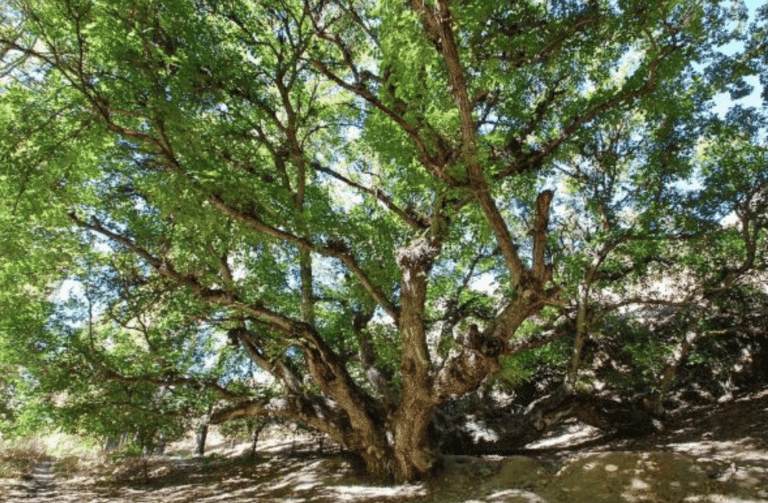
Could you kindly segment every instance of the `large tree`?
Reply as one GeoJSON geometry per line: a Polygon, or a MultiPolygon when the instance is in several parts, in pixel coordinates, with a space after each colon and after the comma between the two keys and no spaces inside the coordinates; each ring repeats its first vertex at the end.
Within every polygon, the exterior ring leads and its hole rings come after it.
{"type": "MultiPolygon", "coordinates": [[[[731,262],[714,271],[704,270],[689,299],[665,301],[702,308],[717,290],[754,267],[764,225],[758,178],[741,177],[729,193],[712,190],[740,159],[713,146],[724,136],[742,144],[755,172],[766,169],[758,125],[745,137],[740,120],[718,121],[709,110],[717,92],[743,90],[743,77],[760,70],[765,33],[755,24],[741,54],[725,55],[717,48],[746,36],[744,6],[676,0],[607,2],[592,0],[521,1],[191,0],[11,0],[4,8],[0,43],[4,52],[0,115],[4,228],[20,228],[15,264],[46,264],[40,280],[27,280],[23,266],[5,266],[18,284],[39,290],[65,262],[103,277],[97,308],[122,331],[101,326],[80,346],[91,366],[117,382],[194,386],[231,402],[213,413],[213,422],[248,416],[280,416],[299,420],[359,454],[374,477],[416,480],[434,472],[440,454],[434,416],[441,404],[477,390],[512,357],[567,335],[574,346],[561,391],[522,414],[515,437],[518,447],[585,403],[572,401],[583,345],[595,321],[628,301],[608,296],[647,272],[685,263],[687,242],[706,238],[731,244],[731,262]],[[281,384],[282,396],[271,398],[224,377],[183,351],[207,340],[182,329],[192,323],[226,330],[233,346],[281,384]],[[751,211],[739,235],[716,229],[728,201],[751,211]],[[106,358],[120,339],[121,354],[106,358]]],[[[206,354],[231,354],[232,346],[208,346],[206,354]]]]}

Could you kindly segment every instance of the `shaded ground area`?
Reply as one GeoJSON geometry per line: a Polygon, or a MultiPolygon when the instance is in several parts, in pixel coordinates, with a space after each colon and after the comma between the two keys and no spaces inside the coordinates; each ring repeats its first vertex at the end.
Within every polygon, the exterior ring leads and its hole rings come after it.
{"type": "Polygon", "coordinates": [[[296,450],[290,441],[274,441],[259,451],[259,457],[224,456],[225,450],[220,444],[213,455],[198,459],[177,455],[152,457],[146,464],[92,473],[57,475],[57,463],[49,459],[39,463],[31,473],[20,479],[0,479],[0,501],[51,502],[149,502],[252,503],[418,502],[431,503],[454,502],[482,503],[625,502],[692,502],[725,503],[768,502],[768,389],[725,404],[688,409],[677,416],[666,433],[638,439],[607,438],[592,428],[568,422],[516,457],[448,457],[443,473],[430,483],[392,487],[373,486],[353,459],[341,453],[313,454],[314,445],[303,443],[296,450]]]}

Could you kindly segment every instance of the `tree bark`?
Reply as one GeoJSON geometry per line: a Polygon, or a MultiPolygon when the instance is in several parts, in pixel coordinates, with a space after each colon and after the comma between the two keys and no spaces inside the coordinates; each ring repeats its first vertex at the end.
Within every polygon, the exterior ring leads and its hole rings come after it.
{"type": "Polygon", "coordinates": [[[579,283],[578,294],[578,302],[576,318],[576,335],[566,376],[564,385],[569,392],[574,392],[578,377],[578,372],[580,365],[583,346],[589,335],[588,319],[588,310],[590,285],[589,278],[579,283]]]}
{"type": "Polygon", "coordinates": [[[658,378],[657,385],[657,391],[649,398],[645,402],[646,408],[655,414],[663,414],[664,410],[662,405],[662,401],[668,392],[673,382],[679,367],[685,360],[689,352],[700,336],[700,332],[696,325],[696,320],[693,319],[689,321],[683,338],[675,349],[673,353],[668,359],[658,378]]]}
{"type": "Polygon", "coordinates": [[[400,404],[391,419],[390,427],[394,452],[395,470],[397,477],[409,481],[419,480],[427,477],[437,468],[438,453],[428,442],[427,430],[432,420],[432,415],[438,403],[433,392],[432,364],[426,341],[426,332],[424,324],[424,307],[426,299],[428,276],[434,260],[440,250],[440,234],[431,238],[421,238],[398,250],[398,261],[401,271],[401,309],[398,328],[401,336],[402,348],[400,372],[402,377],[402,396],[400,404]]]}
{"type": "Polygon", "coordinates": [[[267,424],[266,422],[261,422],[256,426],[254,427],[251,438],[251,448],[250,457],[254,458],[256,454],[257,444],[260,434],[267,424]]]}
{"type": "Polygon", "coordinates": [[[205,414],[201,419],[200,423],[196,432],[196,439],[195,456],[200,457],[204,456],[205,448],[210,418],[210,414],[205,414]]]}

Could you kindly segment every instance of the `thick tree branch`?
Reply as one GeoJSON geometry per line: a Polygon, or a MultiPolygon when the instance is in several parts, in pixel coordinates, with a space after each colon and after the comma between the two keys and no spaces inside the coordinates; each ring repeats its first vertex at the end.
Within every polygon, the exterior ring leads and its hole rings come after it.
{"type": "Polygon", "coordinates": [[[480,161],[477,147],[476,126],[472,113],[472,106],[467,89],[464,73],[453,31],[453,22],[447,0],[437,0],[432,13],[425,3],[418,0],[411,0],[411,5],[420,15],[428,31],[431,35],[439,40],[439,46],[448,71],[451,88],[461,118],[462,153],[467,166],[467,172],[469,184],[497,238],[497,242],[510,272],[513,284],[517,285],[522,281],[526,271],[508,228],[492,196],[486,180],[484,171],[480,161]]]}
{"type": "Polygon", "coordinates": [[[475,326],[471,327],[463,343],[462,349],[448,358],[435,377],[434,391],[437,398],[443,400],[453,395],[460,395],[477,390],[486,377],[500,369],[498,358],[501,355],[512,355],[524,352],[547,344],[568,334],[569,330],[569,321],[566,317],[553,329],[507,343],[494,336],[481,333],[475,326]]]}
{"type": "MultiPolygon", "coordinates": [[[[359,360],[363,367],[369,382],[377,393],[384,398],[386,404],[391,405],[395,404],[397,400],[388,383],[392,377],[392,373],[380,367],[377,363],[376,353],[372,341],[371,334],[366,328],[370,321],[373,319],[375,310],[363,308],[361,312],[355,312],[352,316],[352,331],[356,336],[360,344],[360,349],[358,353],[359,360]]],[[[345,302],[345,308],[349,308],[345,302]]]]}
{"type": "Polygon", "coordinates": [[[544,284],[551,279],[552,272],[550,267],[546,263],[545,256],[548,234],[547,229],[549,221],[549,210],[553,195],[552,190],[545,190],[539,194],[536,201],[534,227],[533,230],[533,276],[539,283],[544,284]]]}
{"type": "MultiPolygon", "coordinates": [[[[340,408],[344,410],[354,430],[366,433],[367,439],[377,438],[377,428],[374,418],[381,417],[381,412],[367,394],[356,385],[336,354],[315,331],[313,327],[306,323],[296,321],[257,305],[245,305],[237,300],[236,296],[229,292],[212,290],[201,285],[196,277],[179,274],[171,264],[156,257],[129,239],[105,228],[95,219],[89,224],[79,219],[73,212],[70,216],[78,225],[104,235],[128,248],[141,257],[161,274],[189,288],[205,300],[236,309],[266,320],[276,329],[282,331],[287,335],[301,341],[308,369],[316,385],[325,393],[335,399],[340,408]]],[[[377,448],[386,449],[386,445],[382,444],[377,448]]]]}
{"type": "Polygon", "coordinates": [[[241,321],[241,326],[230,330],[228,335],[242,345],[251,360],[262,369],[281,381],[289,392],[298,395],[302,394],[302,384],[300,380],[283,361],[273,362],[268,359],[264,354],[261,348],[263,342],[257,333],[245,328],[245,324],[241,321]]]}
{"type": "Polygon", "coordinates": [[[246,401],[217,410],[211,415],[210,424],[219,424],[240,418],[253,417],[286,417],[296,419],[319,431],[327,434],[332,439],[340,444],[347,446],[351,444],[350,440],[349,424],[335,410],[318,398],[310,399],[298,396],[287,396],[289,397],[246,401]]]}
{"type": "Polygon", "coordinates": [[[382,456],[389,448],[384,437],[380,434],[383,415],[383,411],[380,405],[376,402],[354,382],[339,358],[325,342],[307,323],[295,324],[294,329],[298,337],[306,341],[303,345],[304,355],[308,370],[318,388],[324,393],[332,397],[338,406],[344,413],[355,433],[358,437],[355,442],[361,442],[372,456],[382,456]]]}

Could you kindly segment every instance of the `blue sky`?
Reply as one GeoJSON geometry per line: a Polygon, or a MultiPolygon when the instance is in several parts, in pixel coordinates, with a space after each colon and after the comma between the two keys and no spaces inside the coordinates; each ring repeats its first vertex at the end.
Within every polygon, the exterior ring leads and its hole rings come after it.
{"type": "MultiPolygon", "coordinates": [[[[757,77],[753,76],[746,79],[753,88],[752,94],[736,102],[747,108],[751,106],[760,108],[765,105],[761,102],[760,95],[763,89],[757,77]]],[[[721,93],[715,100],[717,104],[716,111],[723,115],[730,107],[734,103],[726,93],[721,93]]],[[[758,8],[765,4],[765,0],[744,0],[750,12],[750,20],[754,20],[755,15],[758,8]]],[[[735,44],[730,47],[723,47],[723,53],[730,54],[743,48],[740,44],[735,44]]]]}

